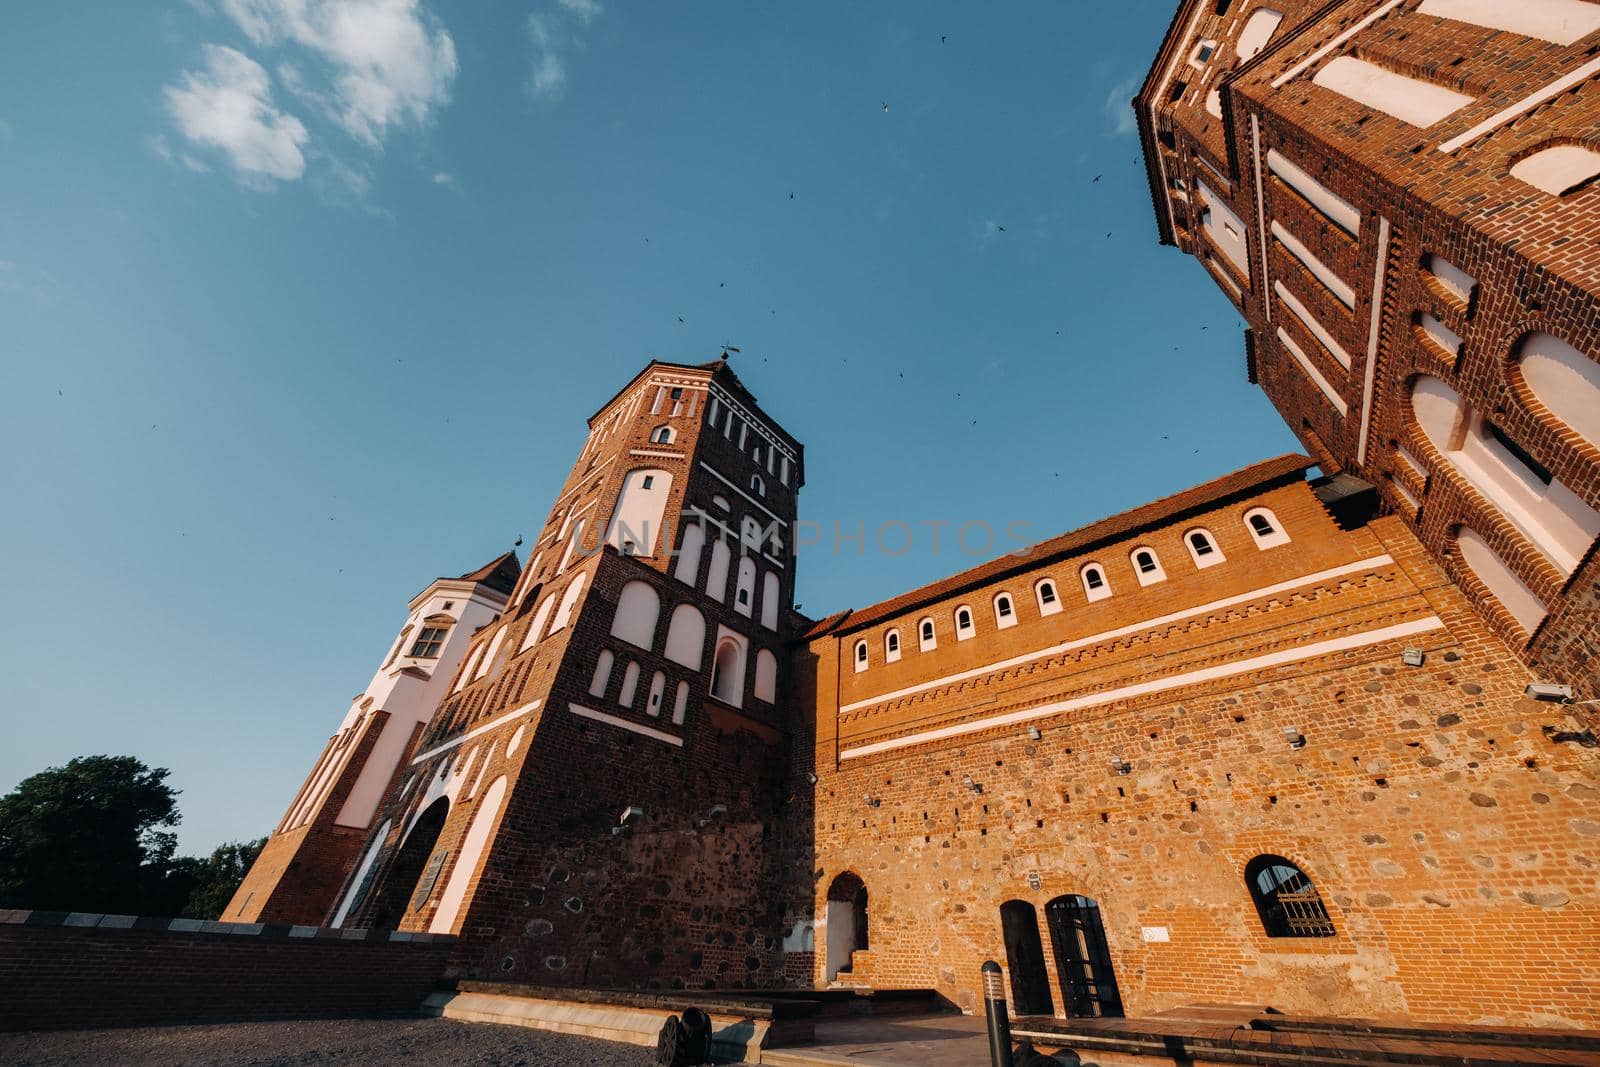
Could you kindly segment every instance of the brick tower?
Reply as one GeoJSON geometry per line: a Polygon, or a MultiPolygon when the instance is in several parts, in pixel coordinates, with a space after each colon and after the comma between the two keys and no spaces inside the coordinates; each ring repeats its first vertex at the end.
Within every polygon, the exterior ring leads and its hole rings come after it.
{"type": "Polygon", "coordinates": [[[457,933],[459,966],[467,973],[552,984],[772,984],[782,976],[767,891],[775,881],[769,837],[782,796],[788,729],[776,706],[782,647],[793,634],[793,526],[803,471],[801,446],[760,409],[724,360],[696,366],[651,362],[589,420],[589,435],[543,526],[505,611],[473,636],[468,654],[383,806],[380,821],[330,916],[334,925],[457,933]]]}
{"type": "Polygon", "coordinates": [[[1542,677],[1600,697],[1593,660],[1600,651],[1600,362],[1600,259],[1592,236],[1599,224],[1600,4],[1579,0],[1494,4],[1463,0],[1237,3],[1184,0],[1135,103],[1161,238],[1198,258],[1246,320],[1247,368],[1323,468],[1371,482],[1492,625],[1542,677]]]}
{"type": "Polygon", "coordinates": [[[455,578],[438,578],[410,601],[405,623],[366,689],[358,694],[221,918],[231,921],[316,924],[328,913],[373,824],[378,810],[465,655],[473,633],[501,613],[520,574],[515,554],[507,553],[476,570],[455,578]]]}

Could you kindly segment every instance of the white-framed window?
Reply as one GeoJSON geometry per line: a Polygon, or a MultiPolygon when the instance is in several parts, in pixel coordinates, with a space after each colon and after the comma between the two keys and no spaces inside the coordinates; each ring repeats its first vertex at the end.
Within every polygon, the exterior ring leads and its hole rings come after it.
{"type": "Polygon", "coordinates": [[[868,642],[863,639],[857,641],[854,647],[853,659],[855,672],[859,673],[865,671],[869,664],[868,642]]]}
{"type": "Polygon", "coordinates": [[[970,607],[963,605],[957,608],[954,614],[957,640],[966,640],[975,636],[975,629],[974,618],[970,607]]]}
{"type": "Polygon", "coordinates": [[[1051,615],[1059,612],[1063,609],[1054,579],[1040,579],[1035,585],[1036,602],[1041,616],[1051,615]]]}
{"type": "Polygon", "coordinates": [[[1097,562],[1091,562],[1084,565],[1080,571],[1080,578],[1086,598],[1091,602],[1107,598],[1113,594],[1104,567],[1097,562]]]}
{"type": "Polygon", "coordinates": [[[1142,586],[1149,585],[1165,580],[1166,576],[1155,550],[1146,546],[1139,546],[1130,553],[1130,559],[1139,582],[1142,586]]]}
{"type": "Polygon", "coordinates": [[[885,635],[885,662],[897,662],[901,657],[900,637],[897,630],[890,630],[885,635]]]}
{"type": "Polygon", "coordinates": [[[925,617],[917,623],[918,631],[919,651],[927,651],[935,649],[937,645],[936,627],[933,618],[925,617]]]}
{"type": "Polygon", "coordinates": [[[1276,516],[1270,509],[1263,507],[1256,507],[1245,512],[1243,518],[1246,527],[1259,549],[1266,549],[1287,543],[1291,540],[1276,516]]]}
{"type": "Polygon", "coordinates": [[[1003,592],[996,595],[994,599],[994,610],[997,629],[1004,629],[1016,625],[1017,617],[1012,597],[1009,593],[1003,592]]]}
{"type": "Polygon", "coordinates": [[[764,497],[765,493],[765,486],[764,482],[759,475],[752,475],[750,482],[750,490],[758,496],[764,497]]]}
{"type": "Polygon", "coordinates": [[[1225,562],[1225,557],[1212,534],[1204,528],[1194,528],[1184,533],[1184,542],[1197,568],[1204,568],[1225,562]]]}
{"type": "Polygon", "coordinates": [[[669,426],[663,425],[656,428],[651,432],[650,439],[651,443],[660,444],[669,444],[673,442],[674,436],[674,430],[669,426]]]}

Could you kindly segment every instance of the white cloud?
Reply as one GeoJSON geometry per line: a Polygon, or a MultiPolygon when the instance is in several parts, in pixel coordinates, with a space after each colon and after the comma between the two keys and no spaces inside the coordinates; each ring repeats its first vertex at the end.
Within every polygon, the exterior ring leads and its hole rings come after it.
{"type": "Polygon", "coordinates": [[[603,7],[595,0],[559,0],[560,6],[578,17],[586,24],[603,11],[603,7]]]}
{"type": "Polygon", "coordinates": [[[1144,79],[1142,75],[1134,75],[1112,87],[1104,103],[1104,112],[1110,128],[1109,136],[1130,136],[1136,132],[1136,122],[1134,112],[1130,101],[1144,79]]]}
{"type": "Polygon", "coordinates": [[[426,122],[435,108],[446,103],[458,68],[453,40],[443,26],[415,0],[220,0],[222,8],[258,46],[296,46],[326,65],[327,92],[316,88],[316,72],[307,73],[299,63],[285,62],[279,71],[293,91],[323,108],[349,134],[370,147],[380,147],[391,127],[426,122]]]}
{"type": "Polygon", "coordinates": [[[564,92],[567,79],[567,54],[582,47],[582,41],[574,32],[574,24],[585,29],[604,9],[596,0],[556,0],[547,11],[529,14],[528,31],[532,45],[531,68],[527,87],[530,95],[537,99],[558,99],[564,92]]]}
{"type": "MultiPolygon", "coordinates": [[[[300,120],[275,108],[267,71],[247,56],[226,46],[207,45],[201,50],[206,69],[183,72],[178,84],[165,88],[166,108],[184,137],[194,144],[220,150],[243,180],[250,184],[270,186],[273,180],[294,181],[303,175],[306,163],[302,148],[309,136],[300,120]]],[[[162,139],[151,147],[173,158],[162,139]]],[[[181,160],[190,167],[204,166],[184,155],[181,160]]]]}
{"type": "Polygon", "coordinates": [[[445,186],[453,189],[458,188],[457,182],[455,176],[450,173],[441,171],[433,174],[431,179],[434,184],[445,186]]]}

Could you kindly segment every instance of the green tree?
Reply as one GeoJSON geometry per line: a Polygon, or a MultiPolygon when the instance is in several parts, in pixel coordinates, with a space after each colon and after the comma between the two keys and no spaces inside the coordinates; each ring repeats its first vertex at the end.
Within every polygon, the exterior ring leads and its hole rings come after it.
{"type": "Polygon", "coordinates": [[[167,785],[168,769],[148,767],[133,756],[83,756],[29,777],[0,800],[0,907],[128,913],[150,912],[163,893],[177,841],[171,829],[178,824],[177,791],[167,785]]]}
{"type": "Polygon", "coordinates": [[[181,857],[173,863],[174,873],[184,869],[193,880],[185,902],[177,913],[183,917],[203,919],[218,919],[268,839],[264,837],[248,842],[229,842],[217,847],[207,858],[181,857]]]}

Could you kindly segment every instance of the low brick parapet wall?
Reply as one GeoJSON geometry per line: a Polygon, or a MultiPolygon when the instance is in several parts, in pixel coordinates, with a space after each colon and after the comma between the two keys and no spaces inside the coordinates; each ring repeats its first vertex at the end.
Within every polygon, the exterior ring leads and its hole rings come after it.
{"type": "Polygon", "coordinates": [[[27,1030],[339,1016],[416,1014],[442,975],[456,938],[442,935],[78,913],[0,910],[0,1030],[27,1030]]]}

